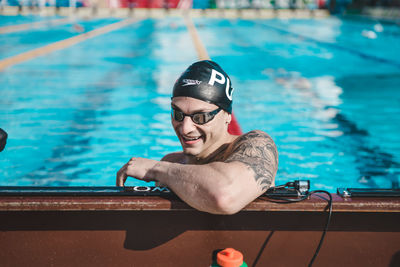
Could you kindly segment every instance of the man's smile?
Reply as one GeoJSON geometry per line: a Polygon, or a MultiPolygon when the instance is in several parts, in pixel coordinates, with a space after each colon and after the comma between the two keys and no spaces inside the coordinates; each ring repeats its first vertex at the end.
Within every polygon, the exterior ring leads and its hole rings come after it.
{"type": "Polygon", "coordinates": [[[202,137],[202,135],[198,136],[187,136],[181,135],[181,138],[184,143],[188,145],[196,144],[197,143],[201,141],[202,137]]]}

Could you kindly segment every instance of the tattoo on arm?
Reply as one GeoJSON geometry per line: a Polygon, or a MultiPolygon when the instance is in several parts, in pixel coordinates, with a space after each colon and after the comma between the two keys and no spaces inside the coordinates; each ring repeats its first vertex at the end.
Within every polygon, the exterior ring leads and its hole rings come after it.
{"type": "Polygon", "coordinates": [[[275,144],[269,135],[261,131],[252,131],[243,135],[237,140],[232,153],[225,162],[229,162],[238,161],[243,163],[249,167],[255,174],[255,179],[260,188],[264,191],[270,187],[273,182],[278,166],[278,153],[275,144]]]}

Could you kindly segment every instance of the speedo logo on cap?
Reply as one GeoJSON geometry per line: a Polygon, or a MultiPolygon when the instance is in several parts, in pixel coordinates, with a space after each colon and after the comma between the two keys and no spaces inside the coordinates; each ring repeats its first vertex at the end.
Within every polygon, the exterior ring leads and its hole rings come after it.
{"type": "Polygon", "coordinates": [[[182,81],[184,84],[182,86],[199,85],[203,82],[202,81],[189,79],[184,79],[182,81]]]}
{"type": "Polygon", "coordinates": [[[210,79],[208,83],[209,84],[213,86],[214,86],[215,82],[220,83],[218,84],[224,85],[226,81],[226,86],[225,91],[227,98],[232,101],[233,89],[230,91],[230,81],[228,77],[226,77],[221,73],[213,69],[212,70],[212,71],[210,79]]]}

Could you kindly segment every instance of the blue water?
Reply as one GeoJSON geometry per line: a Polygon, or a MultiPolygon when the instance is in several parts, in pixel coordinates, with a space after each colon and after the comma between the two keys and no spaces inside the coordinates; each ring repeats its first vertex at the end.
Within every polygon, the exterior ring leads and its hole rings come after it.
{"type": "Polygon", "coordinates": [[[14,25],[18,25],[35,22],[43,21],[48,20],[48,17],[46,17],[30,15],[22,16],[24,15],[20,15],[16,16],[1,16],[0,23],[0,27],[14,25]]]}
{"type": "MultiPolygon", "coordinates": [[[[296,179],[310,179],[314,189],[326,189],[333,192],[339,187],[398,187],[400,167],[400,118],[400,27],[394,24],[381,24],[376,21],[333,18],[324,19],[288,20],[194,19],[198,32],[211,58],[220,63],[230,75],[235,89],[234,100],[234,112],[243,130],[261,129],[269,133],[276,141],[280,155],[277,184],[296,179]]],[[[164,154],[181,149],[170,124],[169,110],[171,87],[178,76],[197,56],[182,19],[178,18],[141,20],[129,26],[85,41],[76,45],[13,66],[0,73],[0,126],[10,134],[6,149],[0,153],[0,185],[31,185],[70,186],[83,185],[114,185],[116,172],[132,156],[160,159],[164,154]]],[[[49,28],[0,35],[0,60],[75,35],[70,23],[49,28]]],[[[77,21],[86,31],[119,21],[115,19],[77,21]]],[[[144,184],[131,179],[127,185],[144,184]]]]}
{"type": "Polygon", "coordinates": [[[15,32],[7,34],[0,34],[0,43],[2,44],[0,47],[0,60],[9,57],[41,47],[65,39],[93,30],[96,28],[115,22],[120,21],[120,19],[102,19],[100,20],[83,20],[62,24],[63,25],[53,26],[50,22],[50,20],[46,20],[48,23],[41,27],[34,27],[24,31],[15,32]],[[77,31],[75,27],[78,24],[81,30],[77,31]]]}

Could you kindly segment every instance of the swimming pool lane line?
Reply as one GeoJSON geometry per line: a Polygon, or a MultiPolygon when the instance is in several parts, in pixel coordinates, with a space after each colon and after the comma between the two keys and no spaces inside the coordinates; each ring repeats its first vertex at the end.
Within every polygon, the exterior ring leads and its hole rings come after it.
{"type": "Polygon", "coordinates": [[[299,37],[305,40],[330,47],[335,49],[344,51],[358,56],[362,58],[377,62],[383,63],[394,66],[398,68],[400,68],[400,62],[379,57],[359,51],[359,50],[336,44],[323,41],[310,37],[296,33],[277,27],[273,26],[263,23],[257,23],[261,26],[264,26],[279,32],[297,37],[299,37]]]}
{"type": "Polygon", "coordinates": [[[45,46],[34,49],[0,61],[0,71],[2,71],[8,67],[45,55],[55,51],[63,49],[74,45],[91,38],[113,31],[129,25],[139,20],[134,18],[129,18],[97,29],[84,33],[59,41],[50,44],[45,46]]]}
{"type": "Polygon", "coordinates": [[[11,25],[0,27],[0,34],[6,34],[15,32],[22,31],[34,28],[38,28],[49,24],[52,26],[54,26],[70,22],[72,22],[71,18],[61,18],[59,19],[55,19],[40,21],[35,22],[31,23],[27,23],[14,25],[11,25]]]}
{"type": "Polygon", "coordinates": [[[205,47],[202,42],[199,36],[195,26],[189,14],[183,10],[182,9],[183,13],[182,14],[187,28],[191,37],[191,39],[195,47],[198,57],[199,60],[210,60],[210,58],[205,47]]]}
{"type": "MultiPolygon", "coordinates": [[[[195,47],[195,49],[198,55],[198,59],[201,60],[211,60],[204,45],[199,36],[195,26],[189,14],[183,12],[182,14],[187,28],[191,36],[191,39],[195,47]]],[[[236,118],[232,110],[231,117],[232,119],[230,125],[229,123],[228,129],[229,133],[233,134],[234,135],[240,135],[243,133],[239,123],[236,118]]]]}

